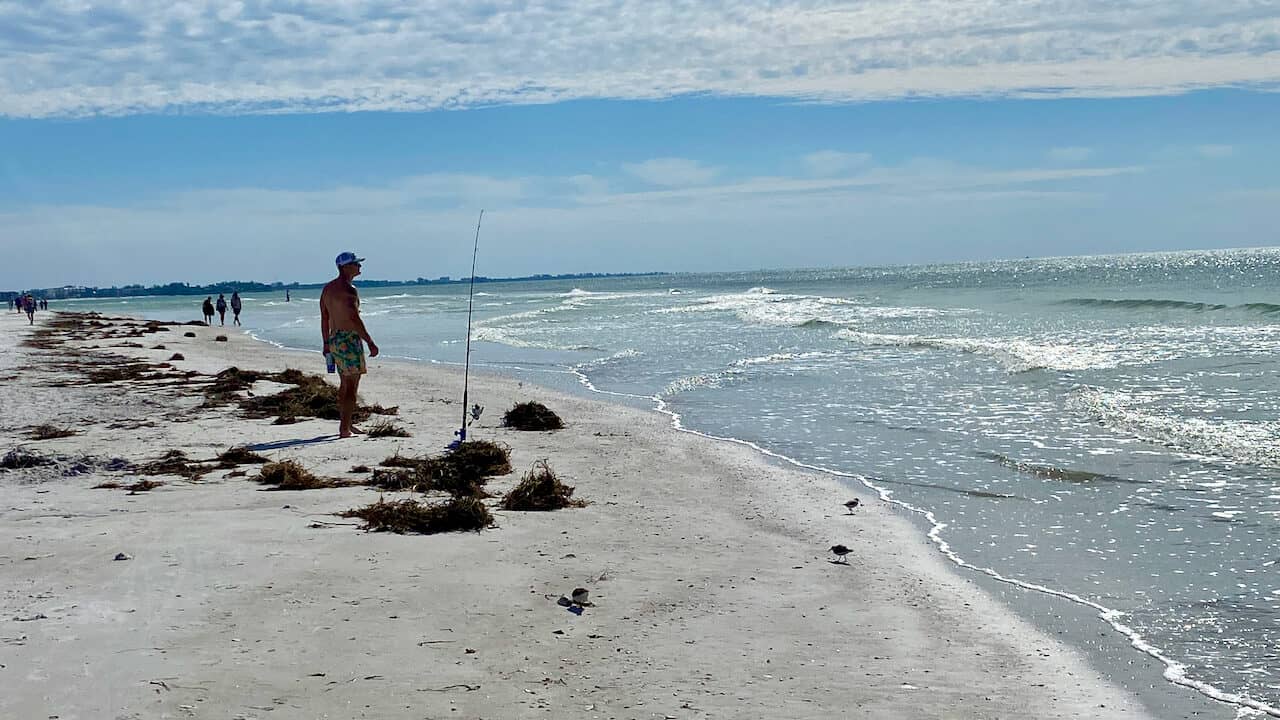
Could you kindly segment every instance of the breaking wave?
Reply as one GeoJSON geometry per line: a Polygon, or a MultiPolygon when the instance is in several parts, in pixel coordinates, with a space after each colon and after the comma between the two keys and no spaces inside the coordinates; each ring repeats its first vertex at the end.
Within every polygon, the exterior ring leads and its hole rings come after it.
{"type": "Polygon", "coordinates": [[[1250,303],[1233,306],[1224,304],[1208,303],[1167,299],[1116,299],[1094,298],[1072,298],[1058,302],[1058,304],[1106,309],[1149,310],[1183,310],[1191,312],[1210,312],[1237,309],[1268,315],[1280,313],[1280,305],[1265,303],[1250,303]]]}
{"type": "Polygon", "coordinates": [[[1063,344],[1039,343],[1013,339],[935,338],[916,335],[899,335],[868,333],[845,329],[836,333],[837,337],[869,347],[895,347],[929,349],[954,350],[993,357],[1011,373],[1025,372],[1040,369],[1067,371],[1117,367],[1119,361],[1105,350],[1108,346],[1102,345],[1086,348],[1063,344]]]}
{"type": "Polygon", "coordinates": [[[847,298],[789,294],[780,293],[768,288],[752,288],[744,292],[707,296],[685,305],[656,309],[650,312],[658,314],[730,312],[746,323],[765,326],[818,328],[825,327],[848,327],[879,320],[913,319],[937,317],[952,312],[929,307],[904,307],[873,305],[847,298]]]}
{"type": "Polygon", "coordinates": [[[1067,406],[1112,429],[1187,454],[1213,457],[1235,462],[1271,468],[1280,467],[1280,421],[1211,420],[1182,416],[1152,408],[1132,394],[1089,386],[1081,386],[1072,391],[1067,406]]]}

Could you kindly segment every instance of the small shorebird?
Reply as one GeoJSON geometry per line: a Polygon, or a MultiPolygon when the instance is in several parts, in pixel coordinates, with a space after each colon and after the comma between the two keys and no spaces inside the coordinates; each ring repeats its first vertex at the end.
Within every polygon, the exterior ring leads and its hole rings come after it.
{"type": "Polygon", "coordinates": [[[847,563],[847,556],[851,551],[851,549],[842,544],[832,545],[830,551],[842,562],[847,563]]]}
{"type": "Polygon", "coordinates": [[[849,512],[849,514],[853,514],[853,512],[856,508],[860,506],[860,500],[855,498],[844,503],[844,505],[849,512]]]}

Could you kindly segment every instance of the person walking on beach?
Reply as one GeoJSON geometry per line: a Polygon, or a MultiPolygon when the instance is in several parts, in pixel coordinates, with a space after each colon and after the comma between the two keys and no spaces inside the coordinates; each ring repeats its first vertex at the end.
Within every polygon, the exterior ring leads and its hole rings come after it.
{"type": "Polygon", "coordinates": [[[233,291],[233,294],[231,298],[230,305],[233,312],[233,319],[234,325],[241,326],[240,315],[242,308],[242,301],[237,291],[233,291]]]}
{"type": "Polygon", "coordinates": [[[36,310],[36,302],[33,296],[29,294],[24,297],[23,308],[27,315],[29,320],[29,325],[34,325],[34,314],[36,310]]]}
{"type": "Polygon", "coordinates": [[[214,313],[214,308],[211,296],[207,296],[202,305],[202,310],[205,320],[206,325],[211,326],[214,313]]]}
{"type": "Polygon", "coordinates": [[[287,288],[286,291],[286,302],[290,302],[290,292],[287,288]]]}
{"type": "Polygon", "coordinates": [[[379,350],[360,318],[358,293],[353,284],[354,278],[360,274],[364,259],[349,251],[338,254],[335,261],[339,275],[323,287],[320,299],[323,351],[330,356],[339,376],[338,402],[340,413],[339,437],[346,438],[363,432],[354,426],[353,418],[357,402],[357,392],[361,376],[367,372],[362,341],[367,344],[370,358],[378,356],[379,350]]]}
{"type": "Polygon", "coordinates": [[[224,296],[221,292],[216,302],[216,307],[219,317],[221,326],[225,326],[225,314],[227,310],[227,303],[224,296]]]}

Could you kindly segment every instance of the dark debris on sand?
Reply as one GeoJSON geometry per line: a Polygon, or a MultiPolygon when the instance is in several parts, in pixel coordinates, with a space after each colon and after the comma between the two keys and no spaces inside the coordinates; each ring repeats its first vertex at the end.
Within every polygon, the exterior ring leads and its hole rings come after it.
{"type": "Polygon", "coordinates": [[[348,484],[335,481],[330,479],[317,477],[295,460],[286,460],[275,462],[269,462],[264,465],[258,474],[250,479],[261,484],[270,486],[270,490],[301,490],[320,489],[338,487],[348,484]]]}
{"type": "Polygon", "coordinates": [[[43,424],[34,427],[27,433],[27,437],[33,440],[43,440],[64,438],[77,435],[78,431],[65,428],[61,428],[48,424],[43,424]]]}
{"type": "Polygon", "coordinates": [[[366,435],[371,438],[386,437],[393,437],[406,438],[411,436],[408,430],[391,420],[380,420],[365,426],[365,431],[366,435]]]}
{"type": "Polygon", "coordinates": [[[562,429],[564,425],[560,417],[541,403],[535,402],[524,402],[515,405],[505,413],[502,419],[502,425],[513,429],[525,431],[544,431],[562,429]]]}
{"type": "Polygon", "coordinates": [[[217,458],[221,468],[231,468],[241,464],[264,464],[270,461],[268,458],[243,447],[233,447],[222,453],[217,458]]]}
{"type": "Polygon", "coordinates": [[[0,460],[0,470],[11,470],[31,468],[55,464],[56,459],[20,448],[14,448],[7,452],[0,460]]]}
{"type": "Polygon", "coordinates": [[[358,518],[364,521],[363,529],[372,532],[381,532],[429,534],[460,531],[478,531],[493,526],[493,517],[482,501],[474,497],[454,497],[443,503],[428,505],[412,499],[390,502],[383,499],[365,507],[351,509],[338,514],[342,517],[358,518]]]}
{"type": "Polygon", "coordinates": [[[185,478],[189,480],[195,480],[212,471],[214,467],[189,459],[182,450],[170,450],[157,459],[139,466],[136,470],[139,474],[150,475],[173,475],[185,478]]]}
{"type": "Polygon", "coordinates": [[[546,459],[535,462],[530,471],[523,476],[520,483],[503,497],[501,505],[503,509],[517,511],[548,511],[571,507],[583,507],[587,503],[572,498],[574,487],[563,484],[550,466],[546,459]]]}

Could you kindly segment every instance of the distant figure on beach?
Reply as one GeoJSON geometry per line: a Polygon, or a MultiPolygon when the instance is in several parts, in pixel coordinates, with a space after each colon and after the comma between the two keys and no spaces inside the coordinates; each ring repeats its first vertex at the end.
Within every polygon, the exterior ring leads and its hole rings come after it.
{"type": "Polygon", "coordinates": [[[286,293],[286,302],[290,302],[290,292],[287,288],[286,293]]]}
{"type": "Polygon", "coordinates": [[[211,296],[207,296],[202,305],[202,310],[206,325],[211,326],[214,313],[214,308],[211,296]]]}
{"type": "Polygon", "coordinates": [[[35,298],[29,294],[24,297],[23,304],[23,308],[27,315],[29,320],[29,325],[34,325],[34,314],[37,307],[35,298]]]}
{"type": "Polygon", "coordinates": [[[367,372],[362,341],[368,345],[370,358],[376,357],[379,351],[360,318],[358,293],[353,284],[354,278],[360,274],[364,259],[347,250],[336,257],[338,277],[326,284],[321,293],[321,329],[324,340],[323,351],[331,356],[340,380],[338,395],[340,418],[339,437],[346,438],[363,432],[354,426],[353,418],[357,402],[357,393],[361,375],[367,372]]]}
{"type": "Polygon", "coordinates": [[[220,321],[220,325],[225,326],[225,314],[227,310],[227,302],[223,294],[221,292],[216,302],[216,308],[220,321]]]}
{"type": "Polygon", "coordinates": [[[234,291],[230,301],[230,305],[233,312],[233,321],[236,326],[241,326],[240,315],[242,308],[242,301],[237,291],[234,291]]]}

